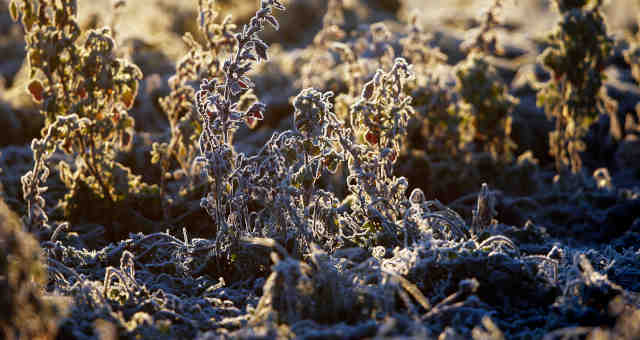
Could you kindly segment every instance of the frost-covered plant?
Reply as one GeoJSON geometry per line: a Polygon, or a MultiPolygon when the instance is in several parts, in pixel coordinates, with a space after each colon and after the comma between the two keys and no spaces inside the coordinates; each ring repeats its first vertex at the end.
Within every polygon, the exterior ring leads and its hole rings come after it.
{"type": "MultiPolygon", "coordinates": [[[[333,93],[324,93],[311,89],[304,90],[294,101],[294,130],[285,132],[271,140],[267,145],[270,155],[262,160],[256,175],[256,182],[266,186],[267,181],[274,181],[271,185],[277,187],[276,199],[272,204],[283,207],[294,206],[287,214],[280,214],[279,219],[303,236],[335,246],[359,244],[368,247],[378,244],[390,245],[411,242],[417,235],[416,212],[409,212],[410,202],[405,195],[408,187],[407,179],[393,176],[393,167],[398,157],[409,119],[414,113],[411,103],[411,97],[406,94],[405,84],[412,75],[410,67],[404,59],[397,59],[389,72],[378,71],[372,80],[366,84],[356,103],[350,107],[349,122],[336,118],[329,100],[333,93]],[[338,165],[346,161],[346,181],[348,197],[341,203],[334,193],[319,189],[316,184],[322,174],[335,171],[338,165]],[[267,166],[278,166],[281,170],[271,172],[284,175],[265,180],[267,166]]],[[[262,221],[267,222],[264,217],[272,218],[277,209],[268,209],[262,215],[262,221]]],[[[256,157],[263,157],[260,152],[256,157]]]]}
{"type": "Polygon", "coordinates": [[[465,60],[456,66],[456,74],[458,82],[456,88],[462,99],[459,113],[461,120],[459,127],[462,147],[471,147],[473,151],[480,151],[489,152],[495,160],[509,162],[514,158],[512,153],[516,146],[510,137],[512,116],[517,99],[508,94],[508,87],[495,68],[490,63],[487,57],[498,51],[495,29],[499,23],[498,16],[503,4],[502,0],[496,0],[487,11],[477,34],[465,43],[465,47],[470,51],[465,60]]]}
{"type": "Polygon", "coordinates": [[[129,146],[132,138],[134,121],[127,111],[133,106],[142,74],[136,66],[116,56],[115,45],[108,28],[92,30],[83,35],[77,23],[77,2],[72,0],[54,1],[29,1],[15,0],[10,3],[10,10],[14,20],[20,20],[24,27],[30,80],[27,88],[35,101],[42,104],[41,112],[45,117],[45,126],[42,131],[43,138],[34,142],[34,171],[28,173],[23,181],[25,199],[30,204],[29,224],[43,222],[34,220],[33,210],[38,205],[42,211],[44,204],[42,197],[36,196],[44,191],[43,183],[47,173],[46,163],[55,150],[59,150],[70,156],[68,161],[59,161],[58,168],[61,178],[69,190],[62,203],[66,216],[73,216],[72,211],[79,209],[88,200],[106,200],[109,206],[125,200],[137,200],[142,196],[154,194],[156,188],[141,182],[140,177],[133,175],[129,169],[115,160],[116,154],[129,146]]]}
{"type": "Polygon", "coordinates": [[[428,73],[429,69],[433,68],[438,64],[446,62],[447,56],[441,52],[439,48],[431,46],[432,35],[428,32],[419,24],[419,12],[413,12],[409,20],[407,30],[407,35],[398,41],[402,49],[402,57],[413,65],[414,70],[417,74],[428,73]]]}
{"type": "Polygon", "coordinates": [[[420,24],[418,13],[414,11],[410,18],[407,29],[407,36],[399,40],[402,51],[402,55],[413,67],[415,79],[408,84],[413,98],[413,104],[419,114],[416,121],[416,131],[424,138],[420,138],[416,144],[410,146],[423,150],[432,157],[442,155],[448,157],[456,156],[460,142],[459,130],[460,118],[457,113],[459,111],[453,86],[446,84],[447,74],[449,70],[446,66],[447,56],[441,52],[439,48],[431,45],[432,36],[420,24]]]}
{"type": "Polygon", "coordinates": [[[508,94],[508,88],[493,66],[489,64],[484,55],[472,52],[467,59],[457,66],[456,74],[458,78],[457,88],[463,101],[460,106],[460,134],[463,145],[475,146],[480,151],[489,152],[495,160],[510,162],[513,158],[513,152],[516,146],[514,141],[510,138],[512,115],[517,99],[508,94]]]}
{"type": "MultiPolygon", "coordinates": [[[[406,83],[412,76],[411,66],[402,58],[396,59],[388,72],[379,70],[370,81],[363,85],[360,95],[350,109],[348,121],[338,119],[332,109],[331,99],[334,93],[305,89],[294,100],[293,130],[274,135],[257,154],[249,157],[236,151],[231,143],[231,136],[241,123],[251,124],[261,118],[266,106],[258,102],[241,112],[238,107],[239,98],[253,85],[246,75],[254,59],[266,59],[266,46],[256,35],[267,21],[272,22],[271,8],[281,8],[277,2],[263,1],[261,8],[237,36],[238,42],[235,52],[223,64],[224,79],[204,79],[196,96],[196,104],[203,121],[203,130],[200,140],[201,156],[197,159],[203,163],[203,171],[211,183],[211,190],[200,203],[217,225],[217,254],[226,253],[241,234],[274,237],[293,247],[298,255],[307,251],[311,241],[319,241],[331,248],[340,244],[387,245],[406,243],[416,238],[420,215],[409,208],[413,205],[405,195],[408,186],[407,179],[393,176],[393,166],[398,158],[409,120],[414,113],[410,97],[406,93],[406,83]],[[319,180],[325,174],[336,171],[342,160],[347,162],[347,190],[350,196],[343,202],[331,192],[324,190],[319,180]]],[[[371,32],[384,36],[383,28],[379,26],[371,32]]]]}
{"type": "Polygon", "coordinates": [[[329,0],[327,3],[327,11],[323,19],[323,27],[316,35],[313,41],[315,45],[322,46],[334,41],[339,40],[345,37],[346,33],[341,26],[345,25],[344,4],[344,0],[329,0]]]}
{"type": "Polygon", "coordinates": [[[292,258],[279,246],[269,239],[258,239],[253,242],[277,248],[286,258],[281,258],[274,251],[271,255],[274,264],[270,275],[263,286],[264,293],[250,320],[250,324],[259,325],[269,321],[277,323],[292,324],[301,320],[310,319],[325,322],[355,322],[359,319],[376,318],[393,313],[393,309],[398,300],[404,302],[412,314],[418,310],[412,301],[412,297],[425,311],[431,308],[428,300],[419,289],[405,278],[392,270],[384,268],[380,260],[372,257],[359,265],[346,258],[336,259],[313,243],[309,253],[310,264],[292,258]]]}
{"type": "Polygon", "coordinates": [[[31,144],[31,148],[33,152],[34,162],[34,168],[21,177],[23,197],[27,205],[27,214],[23,216],[23,222],[28,231],[34,231],[46,229],[50,229],[48,223],[48,216],[46,212],[46,203],[42,194],[48,189],[45,185],[47,179],[50,173],[50,170],[45,161],[51,155],[46,150],[45,146],[47,141],[42,141],[38,139],[34,139],[31,144]]]}
{"type": "Polygon", "coordinates": [[[499,43],[497,39],[496,28],[501,24],[500,15],[503,8],[504,0],[494,0],[484,14],[479,27],[476,30],[463,44],[463,49],[472,50],[479,50],[489,54],[494,54],[500,51],[499,43]]]}
{"type": "Polygon", "coordinates": [[[253,86],[253,82],[246,75],[251,69],[254,63],[268,59],[267,51],[268,45],[257,36],[268,23],[277,29],[279,24],[273,14],[273,9],[284,10],[284,6],[278,0],[262,0],[260,8],[251,19],[249,24],[243,26],[242,31],[233,35],[234,45],[233,52],[223,61],[221,69],[222,79],[204,79],[195,97],[197,111],[202,120],[202,131],[198,142],[200,155],[196,160],[203,165],[203,172],[211,183],[211,191],[201,200],[201,205],[214,220],[218,227],[216,240],[233,239],[232,234],[236,230],[229,227],[229,221],[233,225],[237,223],[236,215],[244,214],[244,224],[247,229],[246,197],[242,196],[240,182],[234,187],[232,180],[244,157],[237,155],[231,143],[233,134],[242,123],[253,127],[258,120],[263,120],[263,114],[266,108],[264,104],[257,101],[243,111],[239,104],[240,98],[253,86]]]}
{"type": "Polygon", "coordinates": [[[345,12],[343,0],[331,0],[327,2],[327,11],[323,18],[323,26],[313,39],[313,44],[304,49],[304,53],[301,57],[301,63],[299,81],[301,88],[311,88],[309,87],[329,89],[333,91],[338,91],[341,86],[342,76],[332,72],[321,72],[321,70],[329,70],[334,68],[337,63],[330,48],[336,43],[339,45],[346,38],[347,34],[345,30],[345,12]]]}
{"type": "Polygon", "coordinates": [[[302,83],[304,87],[326,88],[338,93],[335,100],[336,108],[336,113],[340,119],[347,119],[349,108],[357,99],[363,88],[365,82],[370,79],[377,68],[391,68],[396,55],[392,39],[393,35],[387,26],[383,23],[372,24],[367,31],[360,31],[351,34],[356,38],[350,38],[340,25],[343,8],[341,1],[329,2],[329,10],[326,14],[322,30],[316,35],[313,48],[309,51],[302,69],[302,83]],[[335,71],[327,72],[327,68],[335,71]]]}
{"type": "MultiPolygon", "coordinates": [[[[170,129],[170,140],[166,143],[156,142],[152,147],[152,163],[159,165],[162,171],[161,186],[165,219],[171,215],[170,204],[174,200],[172,193],[167,187],[170,180],[179,180],[186,177],[192,186],[197,178],[197,169],[192,165],[199,152],[197,145],[198,137],[202,132],[202,126],[198,113],[193,104],[193,99],[197,90],[197,83],[200,79],[217,77],[222,70],[220,56],[232,51],[237,42],[234,37],[236,25],[231,22],[231,17],[227,16],[219,24],[217,20],[218,14],[215,10],[215,0],[198,0],[198,6],[199,15],[198,22],[200,42],[190,33],[185,33],[183,39],[189,49],[185,56],[177,62],[175,75],[169,78],[170,93],[159,100],[160,105],[168,118],[170,129]]],[[[184,186],[180,190],[182,195],[188,194],[184,186]]]]}
{"type": "Polygon", "coordinates": [[[351,106],[350,125],[347,131],[341,133],[340,140],[348,166],[347,188],[350,194],[347,200],[350,213],[341,215],[341,235],[352,242],[367,246],[379,244],[391,245],[412,242],[418,231],[418,224],[425,222],[419,212],[410,208],[420,206],[424,200],[424,195],[418,190],[413,192],[410,200],[405,196],[408,185],[406,178],[393,176],[393,167],[400,152],[402,140],[406,137],[408,121],[416,113],[411,105],[412,97],[405,93],[406,82],[413,77],[410,65],[402,58],[398,58],[389,72],[379,70],[371,81],[367,82],[357,102],[351,106]]]}
{"type": "Polygon", "coordinates": [[[569,0],[555,0],[562,17],[557,28],[548,38],[549,46],[541,56],[541,61],[551,73],[551,78],[541,89],[538,94],[538,105],[544,107],[549,118],[555,119],[555,129],[549,136],[551,154],[555,159],[556,169],[563,172],[570,169],[573,174],[581,169],[580,153],[586,149],[582,139],[590,126],[604,110],[606,96],[603,85],[604,77],[603,72],[607,58],[612,54],[613,42],[607,31],[607,27],[601,9],[603,1],[569,0]]]}
{"type": "Polygon", "coordinates": [[[371,75],[371,66],[378,66],[375,68],[389,68],[393,65],[396,54],[392,45],[392,33],[384,23],[380,22],[371,25],[368,32],[350,44],[334,42],[331,47],[340,57],[341,61],[344,65],[344,71],[342,75],[348,89],[348,96],[355,101],[360,94],[366,81],[371,75]]]}

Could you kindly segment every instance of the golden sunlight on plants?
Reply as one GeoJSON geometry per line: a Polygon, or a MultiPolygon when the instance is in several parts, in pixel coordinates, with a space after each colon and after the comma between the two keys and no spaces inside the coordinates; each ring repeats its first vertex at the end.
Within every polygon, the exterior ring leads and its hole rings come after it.
{"type": "Polygon", "coordinates": [[[640,4],[631,0],[493,0],[432,2],[415,0],[187,0],[93,1],[61,0],[0,0],[0,115],[0,339],[476,339],[640,339],[640,16],[640,4]]]}

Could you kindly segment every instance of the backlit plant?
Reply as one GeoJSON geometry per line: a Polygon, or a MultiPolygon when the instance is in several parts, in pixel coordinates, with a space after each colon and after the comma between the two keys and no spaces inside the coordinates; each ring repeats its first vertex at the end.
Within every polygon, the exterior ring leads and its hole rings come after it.
{"type": "Polygon", "coordinates": [[[607,27],[601,10],[602,0],[593,1],[579,0],[556,0],[555,3],[562,16],[557,28],[548,37],[549,46],[541,56],[541,61],[551,74],[551,78],[538,92],[538,105],[543,107],[549,118],[555,119],[555,130],[549,135],[550,153],[555,158],[556,170],[563,172],[570,169],[574,174],[582,168],[580,153],[585,150],[584,137],[589,127],[604,110],[605,98],[603,83],[604,79],[603,71],[608,57],[612,54],[613,42],[607,31],[607,27]]]}
{"type": "Polygon", "coordinates": [[[494,68],[481,53],[472,52],[465,61],[458,65],[456,74],[458,78],[457,88],[463,100],[460,106],[460,112],[461,122],[459,126],[462,144],[477,149],[474,151],[482,151],[490,153],[494,159],[509,162],[514,158],[513,151],[516,146],[510,136],[512,115],[517,99],[509,95],[507,87],[494,68]]]}
{"type": "Polygon", "coordinates": [[[461,122],[459,127],[460,131],[462,147],[471,147],[471,151],[480,151],[489,152],[495,160],[509,162],[514,158],[512,153],[516,146],[510,136],[512,116],[517,100],[508,93],[508,87],[498,73],[494,66],[490,64],[488,57],[498,51],[495,29],[499,23],[498,16],[503,4],[502,0],[496,0],[488,10],[476,36],[467,41],[466,46],[470,51],[466,59],[456,66],[456,75],[458,79],[457,90],[460,94],[463,101],[460,106],[460,112],[461,122]]]}
{"type": "MultiPolygon", "coordinates": [[[[170,138],[168,142],[157,142],[153,144],[151,154],[151,162],[159,165],[161,169],[161,183],[163,214],[166,222],[173,214],[171,207],[178,205],[174,191],[178,191],[181,198],[189,199],[190,191],[197,190],[196,184],[202,184],[198,179],[198,172],[194,162],[199,152],[198,145],[198,137],[202,132],[202,125],[197,111],[193,103],[193,99],[197,90],[197,81],[202,78],[209,78],[218,76],[222,70],[220,55],[231,52],[238,42],[234,37],[236,25],[232,23],[230,16],[225,17],[221,22],[217,22],[218,14],[215,9],[215,0],[198,0],[198,34],[197,38],[188,32],[182,37],[188,48],[188,52],[176,63],[176,72],[168,81],[171,92],[166,96],[159,99],[160,105],[167,116],[169,123],[170,138]],[[168,184],[172,181],[176,181],[180,184],[178,190],[171,190],[168,184]]],[[[249,93],[246,100],[252,100],[249,93]]]]}
{"type": "MultiPolygon", "coordinates": [[[[293,129],[274,135],[256,155],[248,156],[235,150],[231,137],[240,124],[250,125],[261,119],[266,107],[258,101],[242,111],[237,103],[253,84],[246,74],[254,61],[267,59],[266,46],[257,36],[267,21],[272,24],[272,10],[282,8],[278,2],[265,0],[256,14],[236,37],[234,51],[223,63],[222,78],[204,79],[196,96],[196,106],[203,122],[200,144],[202,169],[211,184],[211,191],[201,200],[201,206],[209,213],[217,227],[215,254],[229,256],[241,235],[274,237],[289,246],[299,255],[308,251],[311,242],[320,242],[332,249],[341,245],[358,244],[369,247],[378,244],[393,245],[411,242],[417,236],[419,226],[431,223],[443,226],[442,232],[458,237],[463,236],[458,223],[445,219],[431,220],[420,214],[435,216],[445,207],[425,203],[423,194],[414,194],[413,202],[406,197],[407,179],[393,176],[393,167],[399,155],[409,120],[414,114],[411,97],[406,94],[406,84],[413,76],[410,65],[402,58],[395,59],[387,73],[379,69],[371,80],[356,87],[362,90],[350,108],[346,120],[338,118],[332,110],[332,93],[309,88],[304,90],[294,99],[293,129]],[[348,197],[343,201],[332,192],[325,190],[320,180],[325,175],[335,171],[343,161],[347,166],[345,170],[348,197]]],[[[371,32],[373,39],[380,40],[380,56],[388,55],[384,26],[378,24],[371,32]]],[[[337,49],[348,55],[352,52],[348,45],[340,45],[337,49]]]]}
{"type": "MultiPolygon", "coordinates": [[[[430,35],[413,15],[406,28],[392,20],[370,25],[369,20],[391,14],[378,12],[380,0],[329,1],[323,27],[313,40],[270,50],[260,37],[270,25],[277,29],[282,3],[276,0],[260,0],[258,9],[245,26],[232,24],[230,17],[218,21],[214,1],[198,1],[198,26],[185,28],[182,21],[194,14],[188,4],[167,6],[184,12],[167,16],[175,20],[168,32],[191,31],[184,36],[186,52],[171,78],[167,73],[146,78],[145,95],[135,99],[139,71],[120,56],[108,29],[79,32],[75,17],[75,1],[11,1],[10,13],[27,27],[27,51],[33,62],[27,88],[47,118],[43,134],[28,146],[2,147],[2,184],[10,189],[0,195],[21,210],[23,206],[13,187],[21,174],[26,228],[0,203],[0,310],[0,338],[139,338],[143,339],[292,338],[531,338],[572,336],[633,338],[640,315],[635,300],[637,265],[637,190],[624,188],[617,169],[600,169],[580,186],[551,185],[553,170],[538,166],[530,151],[511,163],[513,144],[509,125],[515,103],[503,78],[502,56],[494,36],[501,0],[495,1],[471,44],[472,51],[455,67],[436,46],[443,46],[454,58],[467,52],[441,34],[430,35]],[[127,150],[133,125],[129,112],[148,114],[160,92],[159,108],[169,119],[166,131],[139,132],[135,139],[136,150],[127,150]],[[46,200],[68,193],[63,205],[75,227],[62,234],[70,224],[47,221],[61,219],[59,210],[46,210],[46,200]],[[115,159],[145,167],[149,159],[158,166],[144,171],[159,187],[146,185],[115,159]],[[596,235],[604,240],[585,253],[580,237],[596,235]],[[104,238],[97,222],[121,232],[104,238]],[[268,112],[275,113],[261,129],[254,130],[268,112]],[[60,172],[62,181],[48,180],[49,172],[60,172]],[[37,232],[40,245],[20,228],[37,232]],[[70,306],[56,311],[53,300],[70,306]],[[176,224],[183,229],[181,237],[175,235],[176,224]],[[451,208],[466,213],[467,222],[451,208]],[[158,86],[165,75],[169,86],[158,86]]],[[[637,126],[630,125],[624,140],[612,147],[635,149],[637,126]]],[[[145,46],[142,56],[134,41],[133,57],[144,62],[147,47],[154,57],[167,51],[165,46],[145,46]]],[[[563,1],[561,8],[571,13],[591,10],[580,1],[563,1]]],[[[545,119],[522,103],[524,125],[545,119]]],[[[291,0],[287,10],[296,14],[309,8],[306,0],[291,0]]],[[[517,95],[532,96],[534,88],[515,86],[517,95]]],[[[140,5],[148,12],[166,2],[140,5]]],[[[395,1],[382,1],[382,7],[397,9],[395,1]]],[[[588,141],[607,138],[605,129],[588,141]]],[[[25,87],[17,75],[13,86],[25,87]]],[[[566,73],[554,82],[568,82],[566,73]]],[[[113,5],[126,10],[121,0],[113,5]]]]}
{"type": "Polygon", "coordinates": [[[253,83],[246,75],[251,69],[254,62],[267,59],[267,44],[258,37],[258,33],[262,31],[267,23],[278,29],[278,22],[271,12],[275,9],[284,10],[284,6],[276,0],[262,0],[261,7],[247,25],[243,26],[242,31],[233,35],[234,49],[225,59],[220,70],[223,77],[203,80],[195,96],[197,111],[202,120],[202,131],[198,142],[200,154],[197,161],[203,165],[203,172],[212,183],[211,192],[202,200],[201,205],[209,214],[217,225],[216,250],[218,254],[222,251],[228,250],[227,243],[223,247],[222,239],[234,241],[233,233],[241,230],[237,224],[242,223],[248,228],[245,189],[239,181],[235,187],[232,180],[243,160],[243,156],[237,155],[231,143],[233,135],[241,123],[252,127],[258,120],[262,120],[266,106],[258,101],[242,112],[239,103],[240,97],[253,87],[253,83]]]}
{"type": "Polygon", "coordinates": [[[415,125],[421,138],[417,141],[418,145],[410,145],[425,151],[432,157],[442,156],[449,157],[454,157],[459,153],[460,133],[458,127],[460,123],[458,104],[455,99],[456,93],[454,86],[445,84],[447,74],[451,69],[446,65],[447,57],[439,48],[432,46],[431,41],[434,37],[421,26],[418,13],[414,12],[410,18],[407,29],[407,36],[399,40],[402,50],[402,56],[412,65],[415,76],[413,80],[407,85],[411,90],[414,98],[413,103],[419,113],[415,125]]]}

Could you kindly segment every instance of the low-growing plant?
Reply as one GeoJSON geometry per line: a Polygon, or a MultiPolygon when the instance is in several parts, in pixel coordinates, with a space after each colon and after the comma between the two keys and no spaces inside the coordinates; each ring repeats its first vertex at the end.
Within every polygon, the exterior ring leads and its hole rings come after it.
{"type": "MultiPolygon", "coordinates": [[[[351,244],[369,247],[379,244],[390,246],[410,243],[417,237],[420,227],[434,222],[442,228],[442,237],[463,237],[464,233],[457,222],[435,218],[444,207],[426,201],[419,190],[406,198],[407,180],[392,174],[407,132],[408,120],[416,113],[411,105],[412,97],[406,94],[406,84],[413,76],[410,65],[402,58],[395,59],[389,71],[378,70],[370,81],[354,87],[362,89],[343,120],[333,113],[332,92],[322,92],[311,88],[303,90],[294,100],[293,129],[274,135],[256,155],[248,156],[235,150],[231,137],[240,124],[250,125],[263,117],[266,106],[258,101],[241,112],[238,102],[253,84],[246,74],[254,60],[266,60],[266,46],[257,36],[266,22],[273,24],[272,10],[284,8],[276,1],[262,0],[260,9],[237,36],[234,51],[223,64],[222,79],[204,79],[196,96],[196,105],[204,126],[199,141],[203,173],[211,184],[210,192],[202,198],[201,205],[210,215],[217,227],[215,254],[229,256],[241,235],[275,237],[298,255],[306,253],[311,242],[318,242],[330,249],[351,244]],[[345,171],[348,196],[343,200],[321,186],[320,178],[337,170],[341,163],[347,164],[345,171]]],[[[380,56],[389,55],[389,50],[384,48],[384,27],[379,25],[371,31],[381,41],[380,56]]],[[[342,53],[351,51],[350,46],[342,45],[342,53]]]]}
{"type": "Polygon", "coordinates": [[[506,162],[512,161],[514,157],[513,152],[517,146],[511,138],[511,128],[512,116],[517,100],[508,93],[508,89],[494,67],[490,65],[483,54],[473,52],[468,55],[466,60],[458,64],[456,72],[458,79],[457,89],[463,101],[459,107],[461,120],[459,128],[461,138],[462,148],[469,147],[476,150],[490,153],[495,160],[506,162]]]}
{"type": "MultiPolygon", "coordinates": [[[[207,183],[198,180],[198,170],[194,162],[198,154],[198,137],[202,132],[202,125],[197,111],[193,104],[193,99],[197,90],[197,81],[203,78],[210,78],[218,76],[222,70],[221,56],[225,53],[231,53],[238,41],[234,38],[236,26],[229,15],[218,23],[218,13],[215,9],[215,0],[198,0],[198,35],[194,37],[190,32],[184,34],[183,39],[189,50],[176,64],[176,74],[169,78],[170,93],[159,100],[160,106],[168,118],[170,137],[168,142],[157,142],[152,144],[151,162],[161,168],[161,181],[160,185],[164,222],[168,222],[174,214],[172,207],[178,206],[182,201],[192,199],[194,192],[202,192],[202,186],[207,183]],[[178,182],[178,187],[173,189],[168,185],[172,182],[178,182]]],[[[253,98],[250,93],[245,96],[245,101],[250,103],[253,98]]]]}
{"type": "Polygon", "coordinates": [[[116,161],[116,153],[129,147],[132,137],[134,121],[127,111],[133,106],[142,74],[136,66],[117,56],[115,43],[108,28],[92,30],[83,34],[78,26],[76,1],[26,1],[18,0],[10,2],[10,10],[14,20],[20,20],[24,28],[30,79],[27,88],[36,103],[41,103],[41,112],[45,117],[45,125],[42,131],[42,138],[32,143],[34,155],[34,170],[26,175],[23,184],[25,199],[30,204],[28,224],[43,224],[44,200],[40,194],[47,189],[43,185],[48,173],[47,163],[52,161],[51,156],[57,149],[68,156],[56,162],[60,177],[68,191],[61,203],[65,216],[73,220],[82,217],[76,212],[94,212],[81,216],[100,219],[109,216],[95,206],[111,209],[124,202],[136,202],[157,195],[157,187],[144,183],[125,166],[116,161]],[[89,202],[97,203],[93,208],[89,202]]]}
{"type": "Polygon", "coordinates": [[[22,218],[26,228],[30,231],[46,230],[49,231],[50,227],[47,222],[49,218],[46,209],[46,202],[42,194],[48,189],[45,185],[50,173],[50,170],[45,161],[50,156],[51,152],[47,152],[45,147],[47,140],[42,141],[38,139],[34,139],[31,144],[31,149],[33,153],[34,163],[33,169],[24,174],[21,178],[23,197],[27,205],[27,212],[22,218]]]}
{"type": "Polygon", "coordinates": [[[284,6],[278,0],[263,0],[259,9],[248,25],[243,26],[242,32],[233,35],[234,48],[222,64],[221,72],[222,78],[204,79],[195,97],[197,111],[202,120],[202,130],[198,143],[200,154],[196,161],[202,164],[203,173],[211,184],[211,191],[202,200],[201,205],[213,219],[217,226],[216,246],[215,253],[225,252],[230,256],[228,244],[222,240],[237,240],[237,231],[249,228],[245,191],[247,187],[241,186],[243,179],[234,178],[241,166],[244,157],[237,154],[232,145],[233,134],[242,123],[251,126],[263,119],[265,105],[257,101],[244,111],[240,111],[239,98],[253,86],[253,82],[245,75],[251,70],[253,62],[268,59],[267,51],[268,45],[259,38],[258,34],[263,30],[266,22],[278,29],[278,22],[271,12],[275,9],[284,10],[284,6]],[[244,224],[244,228],[240,228],[240,224],[244,224]]]}
{"type": "Polygon", "coordinates": [[[469,37],[463,44],[461,47],[466,50],[482,51],[488,55],[492,55],[502,52],[502,49],[497,38],[497,29],[502,22],[500,17],[504,4],[504,0],[493,0],[491,4],[483,14],[483,16],[480,20],[480,25],[469,37]]]}
{"type": "MultiPolygon", "coordinates": [[[[48,112],[44,134],[32,143],[33,160],[23,147],[4,148],[1,162],[11,168],[2,175],[4,183],[16,183],[15,169],[34,163],[22,180],[28,230],[41,230],[40,245],[0,203],[0,310],[0,338],[200,338],[385,338],[389,337],[502,339],[571,336],[633,338],[640,318],[635,294],[640,253],[636,250],[638,190],[622,188],[620,173],[598,168],[591,179],[565,186],[550,183],[554,173],[540,166],[530,151],[513,161],[509,122],[515,104],[492,56],[503,57],[494,34],[502,1],[495,1],[471,44],[472,52],[456,67],[435,46],[441,37],[431,36],[414,15],[405,30],[394,22],[358,24],[354,17],[374,10],[357,7],[373,1],[329,1],[325,24],[311,46],[271,51],[261,37],[269,25],[278,28],[277,11],[285,8],[278,0],[260,0],[258,9],[245,26],[235,26],[229,17],[219,22],[213,1],[199,0],[199,32],[184,37],[188,52],[178,63],[160,107],[168,117],[169,129],[162,134],[137,135],[136,144],[151,148],[151,162],[162,170],[156,186],[141,194],[111,187],[146,187],[114,159],[126,146],[118,134],[130,133],[132,126],[118,127],[112,107],[126,116],[133,99],[128,93],[140,74],[127,72],[108,30],[92,31],[72,40],[68,36],[77,23],[56,18],[75,1],[12,1],[10,12],[30,27],[26,35],[50,33],[46,41],[63,46],[61,56],[67,65],[45,72],[58,58],[40,62],[27,88],[35,99],[58,100],[54,111],[48,112]],[[63,235],[68,223],[49,226],[45,199],[62,193],[76,197],[63,202],[72,220],[97,221],[102,214],[127,226],[105,241],[99,225],[86,223],[63,235]],[[248,131],[267,115],[267,103],[271,112],[287,111],[290,119],[274,130],[248,131]],[[138,232],[137,210],[148,206],[155,209],[150,229],[138,232]],[[610,242],[583,252],[582,235],[601,235],[610,242]],[[59,297],[72,302],[66,318],[48,302],[59,297]],[[61,173],[63,183],[47,180],[50,168],[61,173]],[[170,229],[177,223],[184,224],[180,238],[170,229]],[[83,73],[89,63],[96,66],[95,77],[83,73]],[[48,282],[39,258],[45,255],[48,282]],[[447,198],[449,207],[430,197],[447,198]],[[25,19],[28,11],[38,13],[37,18],[25,19]],[[70,22],[60,30],[56,23],[70,22]]],[[[154,75],[147,84],[156,92],[160,76],[154,75]]],[[[587,11],[593,7],[576,7],[569,12],[587,11]]],[[[563,1],[573,7],[582,1],[563,1]]]]}
{"type": "Polygon", "coordinates": [[[460,123],[459,110],[454,86],[445,83],[450,69],[446,64],[447,56],[441,52],[439,48],[433,47],[431,42],[433,38],[420,24],[419,14],[415,12],[411,15],[408,25],[407,36],[399,40],[402,50],[402,56],[413,65],[415,79],[408,84],[414,99],[413,103],[418,113],[415,124],[416,128],[416,133],[420,138],[410,146],[424,151],[431,157],[454,157],[459,154],[460,134],[458,127],[460,123]]]}
{"type": "Polygon", "coordinates": [[[489,63],[488,56],[496,54],[499,49],[495,30],[499,24],[499,13],[503,5],[503,1],[496,0],[488,9],[476,35],[467,41],[464,45],[470,52],[464,60],[456,66],[456,74],[458,81],[456,88],[462,99],[459,113],[461,120],[459,128],[461,137],[462,149],[471,147],[471,151],[478,151],[489,152],[495,160],[506,162],[512,161],[514,157],[513,152],[516,145],[510,136],[513,111],[518,101],[508,93],[508,87],[498,73],[494,66],[489,63]]]}
{"type": "Polygon", "coordinates": [[[370,247],[382,241],[379,236],[391,237],[383,244],[397,244],[410,242],[417,231],[416,225],[408,222],[406,214],[411,205],[405,194],[409,184],[405,178],[393,176],[393,167],[400,153],[402,139],[406,137],[408,121],[416,113],[411,105],[412,97],[405,94],[405,84],[413,75],[409,66],[404,59],[398,58],[389,72],[378,70],[373,79],[365,84],[361,95],[356,103],[351,106],[349,134],[340,136],[341,145],[344,150],[349,172],[347,184],[350,195],[350,206],[351,214],[343,216],[342,224],[350,229],[351,235],[347,235],[370,247]]]}
{"type": "Polygon", "coordinates": [[[573,173],[578,173],[583,165],[579,154],[585,150],[584,137],[589,127],[605,109],[606,97],[603,86],[604,76],[603,71],[607,61],[612,52],[613,42],[607,31],[607,26],[601,10],[603,1],[569,0],[555,0],[556,6],[562,16],[557,28],[547,38],[549,45],[541,56],[541,61],[551,74],[550,80],[543,85],[538,94],[538,105],[544,108],[549,118],[555,120],[555,130],[549,134],[550,154],[554,157],[557,171],[564,172],[569,170],[573,173]]]}

